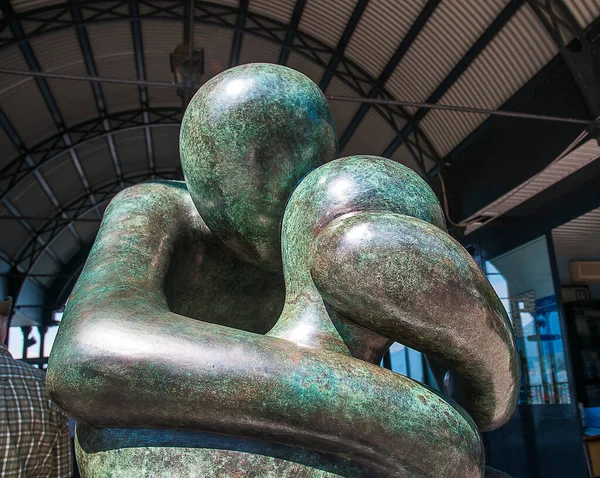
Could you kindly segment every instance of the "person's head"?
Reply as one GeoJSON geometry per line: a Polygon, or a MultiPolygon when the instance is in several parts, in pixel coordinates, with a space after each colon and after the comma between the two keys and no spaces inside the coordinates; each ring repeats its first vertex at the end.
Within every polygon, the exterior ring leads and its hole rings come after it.
{"type": "Polygon", "coordinates": [[[181,162],[188,189],[197,209],[209,228],[232,250],[243,259],[268,269],[276,270],[281,267],[280,226],[286,203],[296,185],[308,172],[337,157],[337,140],[334,123],[327,102],[318,87],[306,76],[292,69],[272,64],[249,64],[227,70],[208,81],[196,94],[187,108],[182,123],[180,139],[181,162]]]}
{"type": "Polygon", "coordinates": [[[8,298],[0,302],[0,344],[3,344],[6,338],[8,323],[12,307],[12,298],[8,298]]]}

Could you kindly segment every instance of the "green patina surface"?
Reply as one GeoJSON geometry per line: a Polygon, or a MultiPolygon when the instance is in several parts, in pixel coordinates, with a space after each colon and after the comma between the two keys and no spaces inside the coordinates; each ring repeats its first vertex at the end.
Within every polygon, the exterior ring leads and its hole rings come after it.
{"type": "Polygon", "coordinates": [[[432,191],[413,171],[383,158],[363,156],[332,160],[336,154],[335,132],[327,104],[316,86],[307,77],[283,67],[258,64],[234,68],[212,79],[200,90],[187,110],[182,127],[181,153],[186,182],[150,182],[120,192],[108,207],[94,247],[69,301],[49,362],[48,388],[54,400],[83,424],[78,431],[78,457],[84,476],[313,477],[483,477],[483,451],[477,427],[494,428],[512,411],[518,374],[511,369],[515,346],[492,289],[462,249],[446,235],[442,211],[432,191]],[[406,341],[429,353],[439,375],[450,372],[449,398],[414,381],[377,366],[392,340],[406,341]],[[491,339],[503,360],[492,370],[483,351],[491,339]]]}

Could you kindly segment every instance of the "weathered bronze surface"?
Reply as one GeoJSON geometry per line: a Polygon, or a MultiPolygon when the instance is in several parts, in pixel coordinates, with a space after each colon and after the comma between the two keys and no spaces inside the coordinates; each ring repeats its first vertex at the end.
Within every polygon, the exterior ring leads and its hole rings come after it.
{"type": "Polygon", "coordinates": [[[487,477],[479,431],[500,427],[514,411],[520,371],[509,321],[490,284],[464,249],[446,234],[443,214],[433,192],[414,172],[389,160],[368,155],[338,159],[334,125],[324,97],[308,78],[282,66],[258,64],[234,68],[210,80],[195,96],[184,117],[181,134],[181,156],[186,182],[158,181],[137,185],[120,193],[109,206],[90,256],[71,296],[49,362],[48,387],[54,400],[79,422],[77,434],[78,461],[85,477],[195,476],[200,477],[487,477]],[[394,340],[426,353],[444,394],[378,366],[383,354],[394,340]]]}

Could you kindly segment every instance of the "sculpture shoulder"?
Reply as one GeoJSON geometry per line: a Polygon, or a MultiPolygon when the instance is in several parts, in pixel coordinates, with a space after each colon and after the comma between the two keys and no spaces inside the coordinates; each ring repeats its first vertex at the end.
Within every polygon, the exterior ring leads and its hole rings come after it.
{"type": "Polygon", "coordinates": [[[108,283],[111,289],[119,289],[121,282],[127,277],[131,278],[135,270],[138,281],[147,279],[151,276],[162,281],[174,260],[174,254],[187,254],[188,258],[202,252],[204,245],[214,240],[212,234],[200,216],[184,184],[180,182],[170,181],[153,181],[132,186],[122,191],[114,197],[104,213],[104,217],[88,259],[74,290],[82,286],[89,287],[88,281],[94,284],[108,283]]]}
{"type": "Polygon", "coordinates": [[[123,190],[114,197],[105,212],[102,229],[110,228],[111,225],[118,224],[122,227],[130,226],[141,230],[146,229],[150,230],[170,224],[200,233],[210,235],[210,231],[197,211],[185,184],[183,181],[150,181],[134,185],[123,190]]]}
{"type": "Polygon", "coordinates": [[[156,209],[157,205],[162,205],[163,208],[171,205],[175,208],[179,204],[192,201],[184,181],[164,181],[149,181],[133,185],[122,190],[112,199],[107,211],[108,212],[117,207],[129,206],[134,205],[136,209],[142,211],[150,213],[156,209]]]}

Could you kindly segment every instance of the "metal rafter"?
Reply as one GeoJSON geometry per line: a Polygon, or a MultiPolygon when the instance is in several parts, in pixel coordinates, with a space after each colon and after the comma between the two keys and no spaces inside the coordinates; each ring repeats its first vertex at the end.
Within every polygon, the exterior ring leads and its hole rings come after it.
{"type": "MultiPolygon", "coordinates": [[[[140,110],[127,111],[114,114],[106,114],[66,129],[65,133],[73,139],[70,149],[74,149],[95,140],[122,132],[157,127],[179,127],[182,115],[181,108],[150,108],[146,111],[140,110]],[[109,129],[104,128],[108,123],[109,129]]],[[[63,133],[59,133],[28,149],[19,148],[20,155],[0,170],[0,201],[4,198],[27,177],[58,158],[68,151],[62,141],[63,133]]],[[[0,123],[3,118],[0,110],[0,123]]]]}
{"type": "Polygon", "coordinates": [[[147,173],[125,176],[120,180],[116,180],[101,186],[93,190],[98,199],[93,205],[90,200],[88,195],[81,195],[70,202],[65,208],[66,218],[58,214],[50,218],[39,228],[35,231],[35,235],[26,243],[15,261],[27,274],[31,272],[39,260],[60,234],[74,224],[82,216],[86,215],[102,206],[125,187],[150,179],[176,179],[180,173],[175,169],[166,169],[147,173]],[[36,239],[41,236],[49,236],[43,245],[36,239]]]}
{"type": "MultiPolygon", "coordinates": [[[[25,37],[25,32],[11,5],[9,0],[0,0],[0,7],[12,34],[18,41],[19,47],[30,70],[35,71],[41,71],[39,63],[28,40],[25,37]]],[[[45,78],[36,78],[36,82],[45,102],[58,130],[62,132],[65,128],[65,124],[57,104],[45,78]]],[[[84,190],[89,191],[89,184],[80,162],[74,151],[70,152],[72,162],[81,180],[84,190]]],[[[60,211],[60,206],[53,192],[41,174],[37,174],[36,178],[56,208],[60,211]]],[[[65,134],[62,139],[68,147],[72,144],[69,136],[65,134]]],[[[74,238],[79,242],[82,241],[74,228],[72,232],[74,238]]],[[[92,195],[91,200],[95,200],[92,195]]]]}
{"type": "MultiPolygon", "coordinates": [[[[136,70],[138,80],[146,80],[146,74],[141,24],[139,17],[140,15],[140,2],[136,0],[129,0],[129,10],[131,17],[131,21],[132,35],[134,47],[136,70]]],[[[151,132],[150,127],[145,127],[145,140],[148,158],[149,171],[154,172],[155,168],[155,164],[151,132]]],[[[146,86],[140,86],[139,91],[144,123],[148,126],[149,122],[148,107],[149,109],[148,96],[148,90],[146,86]]]]}
{"type": "Polygon", "coordinates": [[[4,261],[7,264],[12,267],[16,266],[15,265],[14,261],[12,259],[5,251],[0,248],[0,260],[4,261]]]}
{"type": "MultiPolygon", "coordinates": [[[[49,255],[57,265],[61,266],[63,264],[55,252],[49,247],[49,245],[45,239],[39,235],[37,235],[35,230],[33,226],[26,220],[22,218],[22,214],[20,212],[11,202],[8,198],[4,198],[1,202],[6,209],[14,216],[19,219],[20,224],[25,228],[35,242],[38,247],[46,248],[49,255]]],[[[17,264],[17,261],[13,262],[17,264]]]]}
{"type": "Polygon", "coordinates": [[[188,54],[191,59],[193,52],[194,35],[195,13],[195,4],[194,0],[186,0],[184,6],[184,17],[188,19],[188,20],[184,22],[183,35],[183,44],[189,46],[188,54]]]}
{"type": "MultiPolygon", "coordinates": [[[[418,16],[377,79],[375,85],[368,91],[367,98],[375,98],[380,94],[388,80],[409,49],[441,1],[442,0],[429,0],[418,16]]],[[[369,110],[371,105],[364,102],[359,109],[340,138],[340,151],[344,148],[369,110]]]]}
{"type": "MultiPolygon", "coordinates": [[[[93,91],[97,109],[100,117],[104,119],[102,123],[103,128],[107,132],[106,139],[117,178],[122,178],[122,171],[120,162],[114,142],[113,136],[110,132],[110,125],[106,117],[106,104],[101,83],[92,80],[91,85],[93,91]]],[[[83,20],[81,9],[77,6],[73,5],[71,8],[71,14],[73,21],[77,23],[75,27],[82,54],[85,61],[87,71],[90,76],[98,76],[95,62],[90,41],[87,32],[87,28],[83,25],[78,24],[83,20]]],[[[70,0],[72,4],[76,3],[70,0]]]]}
{"type": "MultiPolygon", "coordinates": [[[[23,142],[11,123],[4,113],[0,109],[0,125],[7,135],[17,150],[21,153],[21,162],[25,165],[30,167],[35,163],[31,156],[26,150],[23,142]]],[[[52,203],[54,207],[60,214],[64,214],[56,197],[49,185],[39,170],[35,169],[32,173],[52,203]]],[[[12,203],[8,197],[8,191],[4,191],[0,188],[0,202],[16,217],[22,218],[22,214],[12,203]]],[[[18,222],[29,232],[34,229],[27,220],[22,219],[18,222]]],[[[80,238],[75,229],[72,227],[71,232],[76,241],[81,242],[80,238]]],[[[55,254],[51,257],[60,264],[58,258],[55,254]]]]}
{"type": "Polygon", "coordinates": [[[286,65],[288,60],[291,47],[293,44],[295,36],[299,26],[306,2],[306,0],[297,0],[294,9],[290,22],[288,31],[286,33],[284,42],[280,54],[278,62],[281,65],[286,65]]]}
{"type": "Polygon", "coordinates": [[[341,59],[348,44],[368,4],[369,0],[359,0],[356,4],[354,9],[332,55],[322,78],[319,84],[320,89],[325,92],[333,76],[333,72],[336,71],[341,59]]]}
{"type": "MultiPolygon", "coordinates": [[[[173,179],[178,173],[174,169],[156,172],[127,176],[104,185],[94,190],[99,200],[94,204],[90,203],[89,195],[84,194],[72,201],[67,207],[69,214],[69,218],[65,220],[62,216],[57,215],[50,219],[42,226],[41,231],[46,231],[37,233],[24,247],[17,261],[12,261],[11,278],[18,278],[20,284],[13,293],[16,303],[27,277],[39,284],[39,279],[43,274],[31,274],[39,260],[45,253],[52,254],[51,245],[63,232],[74,224],[80,217],[95,211],[109,201],[120,191],[126,187],[152,178],[167,179],[173,179]],[[48,234],[50,232],[50,238],[42,244],[39,240],[40,234],[48,234]]],[[[59,263],[59,272],[55,276],[60,276],[65,269],[73,265],[73,259],[67,264],[59,263]]],[[[86,261],[87,254],[77,254],[82,264],[86,261]]],[[[82,251],[90,245],[82,245],[82,251]]],[[[78,274],[77,269],[72,274],[78,274]]]]}
{"type": "MultiPolygon", "coordinates": [[[[16,279],[19,279],[22,275],[22,273],[17,272],[16,263],[4,250],[0,249],[0,259],[10,266],[12,273],[9,279],[9,290],[12,289],[20,290],[21,285],[16,285],[16,279]]],[[[0,202],[6,208],[10,210],[13,216],[9,216],[11,219],[20,222],[23,227],[31,234],[33,228],[29,222],[29,219],[23,216],[9,200],[5,199],[0,202]]],[[[53,250],[49,246],[47,250],[52,260],[58,265],[61,266],[61,261],[53,250]]],[[[39,238],[44,246],[48,244],[40,238],[39,238]]],[[[33,280],[39,285],[41,285],[35,277],[33,280]]],[[[9,295],[13,295],[10,292],[9,295]]]]}
{"type": "MultiPolygon", "coordinates": [[[[431,95],[427,98],[426,103],[437,103],[442,97],[456,81],[467,69],[477,57],[494,38],[498,33],[521,7],[525,2],[525,0],[511,0],[498,16],[494,20],[440,84],[436,88],[431,95]]],[[[417,126],[427,114],[429,110],[421,108],[414,115],[411,121],[404,126],[400,132],[383,151],[382,156],[390,157],[396,151],[409,135],[415,132],[417,126]]]]}
{"type": "Polygon", "coordinates": [[[229,65],[233,67],[238,65],[240,56],[246,19],[248,12],[249,0],[239,0],[239,8],[237,13],[236,28],[234,34],[231,51],[229,65]]]}
{"type": "MultiPolygon", "coordinates": [[[[285,24],[249,10],[245,12],[245,21],[243,27],[239,28],[238,23],[240,8],[217,4],[199,0],[195,4],[195,22],[244,32],[284,46],[315,63],[321,68],[326,69],[332,56],[335,52],[330,46],[304,33],[290,24],[285,24]],[[286,38],[291,42],[288,46],[286,38]]],[[[95,2],[91,0],[82,0],[74,3],[82,10],[84,19],[78,25],[126,21],[139,26],[141,20],[165,20],[187,22],[181,1],[132,0],[107,4],[95,2]],[[122,7],[129,4],[129,13],[123,13],[122,7]]],[[[27,38],[36,37],[68,28],[73,28],[73,23],[64,17],[71,14],[64,4],[60,4],[20,13],[15,17],[31,26],[27,38]]],[[[376,80],[357,64],[341,54],[338,68],[333,72],[334,76],[359,96],[365,96],[376,84],[376,80]]],[[[375,105],[375,109],[398,135],[410,117],[401,107],[392,105],[375,105]]],[[[1,34],[6,25],[5,19],[0,19],[0,47],[15,43],[15,39],[3,38],[1,34]]],[[[383,99],[395,99],[392,95],[382,87],[380,94],[383,99]]],[[[297,3],[298,22],[301,11],[297,3]]],[[[427,138],[420,138],[426,144],[427,138]]]]}
{"type": "Polygon", "coordinates": [[[561,53],[586,101],[588,107],[594,118],[600,117],[600,61],[585,33],[569,8],[562,0],[527,0],[529,5],[553,40],[561,53]]]}
{"type": "MultiPolygon", "coordinates": [[[[17,222],[22,219],[29,221],[44,221],[48,219],[48,216],[24,216],[16,217],[12,215],[0,215],[0,221],[13,221],[17,222]]],[[[95,218],[78,218],[76,222],[81,223],[97,223],[101,222],[101,218],[97,217],[95,218]]]]}

